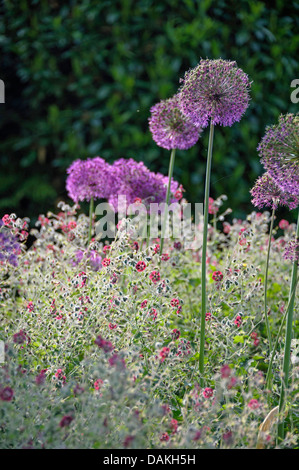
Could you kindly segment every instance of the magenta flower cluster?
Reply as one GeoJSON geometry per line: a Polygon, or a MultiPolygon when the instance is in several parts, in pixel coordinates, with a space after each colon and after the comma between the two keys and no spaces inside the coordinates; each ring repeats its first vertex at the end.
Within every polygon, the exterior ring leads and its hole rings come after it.
{"type": "Polygon", "coordinates": [[[274,180],[281,190],[298,197],[299,193],[299,114],[288,114],[279,116],[278,125],[268,126],[264,135],[258,147],[258,151],[260,155],[261,161],[265,169],[274,180]]]}
{"type": "Polygon", "coordinates": [[[232,126],[232,124],[239,121],[243,115],[249,104],[249,90],[251,84],[248,77],[241,69],[237,67],[237,63],[233,61],[218,59],[214,60],[202,59],[196,67],[186,72],[179,92],[180,106],[182,111],[190,120],[195,125],[204,128],[210,123],[223,126],[232,126]]]}
{"type": "Polygon", "coordinates": [[[288,193],[281,190],[280,188],[269,174],[265,172],[265,174],[258,178],[254,186],[250,192],[253,198],[252,201],[253,205],[254,205],[260,209],[264,207],[268,207],[276,210],[280,206],[286,206],[290,210],[294,209],[298,206],[299,202],[299,197],[288,193]]]}
{"type": "Polygon", "coordinates": [[[151,115],[149,119],[149,127],[154,141],[161,147],[168,149],[187,149],[193,146],[198,140],[202,131],[210,123],[225,126],[230,126],[235,122],[239,121],[249,105],[249,92],[251,84],[246,74],[237,65],[235,61],[224,60],[220,59],[214,60],[207,59],[201,61],[196,67],[186,72],[184,77],[181,81],[182,85],[174,96],[166,100],[162,100],[151,108],[151,115]]]}
{"type": "MultiPolygon", "coordinates": [[[[113,182],[111,188],[111,192],[108,201],[114,208],[116,210],[117,208],[118,196],[122,195],[126,197],[127,204],[132,204],[140,200],[147,205],[151,203],[161,203],[165,201],[166,193],[168,182],[168,178],[161,174],[152,172],[145,166],[143,162],[137,162],[132,159],[123,159],[123,158],[114,162],[111,167],[111,171],[113,175],[113,182]]],[[[171,193],[174,194],[179,187],[179,183],[173,180],[171,182],[171,193]]],[[[175,200],[173,197],[172,202],[175,200]]]]}
{"type": "Polygon", "coordinates": [[[80,201],[90,201],[92,198],[97,199],[108,198],[110,193],[111,179],[111,174],[109,170],[109,166],[104,159],[98,157],[93,158],[89,158],[86,160],[82,160],[78,159],[73,162],[67,170],[68,176],[66,182],[66,189],[71,199],[76,203],[80,201]]]}
{"type": "Polygon", "coordinates": [[[174,149],[187,149],[193,146],[198,141],[201,131],[201,129],[193,124],[190,120],[180,109],[179,95],[175,95],[167,100],[162,100],[151,108],[151,115],[149,119],[149,128],[152,134],[153,139],[157,144],[159,146],[169,150],[174,149]]]}
{"type": "MultiPolygon", "coordinates": [[[[145,203],[160,203],[165,201],[168,178],[161,174],[152,172],[145,166],[143,162],[137,162],[131,158],[127,159],[123,158],[117,160],[111,165],[100,157],[84,160],[77,160],[71,164],[67,171],[68,175],[66,182],[66,187],[69,197],[75,202],[84,201],[90,201],[91,198],[98,199],[106,199],[117,212],[118,206],[118,200],[119,196],[125,197],[127,206],[137,201],[141,201],[145,203]]],[[[174,194],[179,187],[179,183],[173,180],[171,182],[171,192],[174,194]]]]}

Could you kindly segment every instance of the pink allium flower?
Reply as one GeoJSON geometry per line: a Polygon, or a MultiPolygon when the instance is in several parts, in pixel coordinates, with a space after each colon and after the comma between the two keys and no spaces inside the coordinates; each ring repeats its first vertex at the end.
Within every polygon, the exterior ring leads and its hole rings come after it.
{"type": "Polygon", "coordinates": [[[112,183],[110,165],[105,160],[100,157],[93,158],[89,158],[86,160],[82,160],[78,159],[73,162],[67,170],[66,188],[69,196],[75,203],[82,201],[90,201],[91,198],[98,199],[106,199],[109,197],[112,183]]]}
{"type": "Polygon", "coordinates": [[[237,65],[235,61],[216,59],[217,60],[202,59],[196,67],[186,72],[182,84],[179,95],[180,106],[183,113],[192,121],[194,125],[204,128],[211,122],[212,124],[226,126],[230,126],[234,123],[239,121],[249,105],[249,93],[250,83],[248,77],[237,65]]]}
{"type": "MultiPolygon", "coordinates": [[[[165,202],[168,182],[168,178],[160,173],[156,173],[152,172],[145,166],[143,162],[138,162],[130,158],[128,159],[122,158],[115,161],[111,167],[111,173],[112,181],[108,201],[116,212],[119,208],[125,212],[129,205],[136,203],[136,198],[140,199],[148,209],[151,203],[160,203],[165,202]],[[119,200],[120,196],[126,197],[124,201],[119,200]]],[[[179,186],[179,183],[172,179],[171,182],[171,192],[173,195],[179,186]]],[[[177,201],[171,196],[170,203],[177,201]]]]}
{"type": "Polygon", "coordinates": [[[261,158],[261,162],[266,170],[270,175],[281,190],[295,196],[299,196],[299,115],[290,113],[279,117],[278,124],[267,127],[265,134],[260,143],[257,149],[261,158]]]}
{"type": "Polygon", "coordinates": [[[151,115],[149,119],[149,128],[152,134],[153,139],[157,144],[159,146],[169,150],[174,149],[187,149],[193,146],[198,141],[201,131],[201,129],[194,125],[185,114],[183,114],[180,108],[178,95],[174,95],[173,97],[161,101],[152,107],[150,111],[151,115]]]}
{"type": "Polygon", "coordinates": [[[280,206],[287,206],[290,210],[294,209],[298,206],[299,202],[299,197],[282,190],[268,173],[265,173],[264,175],[258,178],[254,186],[250,191],[251,195],[253,196],[252,203],[254,205],[260,209],[264,207],[268,207],[272,209],[276,209],[280,206]]]}

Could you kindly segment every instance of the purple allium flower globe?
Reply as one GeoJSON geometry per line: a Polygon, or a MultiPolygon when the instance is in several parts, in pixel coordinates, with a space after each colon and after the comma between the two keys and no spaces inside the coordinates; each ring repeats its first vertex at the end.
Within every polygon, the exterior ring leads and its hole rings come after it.
{"type": "MultiPolygon", "coordinates": [[[[111,166],[111,172],[113,183],[111,187],[111,192],[108,198],[108,201],[117,212],[119,200],[118,201],[118,196],[126,196],[126,204],[133,204],[137,198],[142,200],[143,203],[160,203],[165,201],[166,189],[168,178],[161,174],[152,172],[145,166],[143,162],[137,162],[131,158],[127,159],[121,158],[114,162],[111,166]]],[[[178,189],[179,185],[177,181],[171,180],[171,192],[173,193],[178,189]]]]}
{"type": "Polygon", "coordinates": [[[260,155],[262,164],[266,170],[282,190],[294,195],[299,195],[299,114],[288,114],[279,116],[278,125],[268,126],[264,135],[257,149],[260,155]]]}
{"type": "Polygon", "coordinates": [[[76,159],[67,170],[68,176],[66,182],[66,188],[71,199],[76,203],[80,201],[89,201],[92,199],[107,199],[110,193],[111,177],[110,165],[105,160],[100,157],[96,157],[85,160],[76,159]]]}
{"type": "Polygon", "coordinates": [[[294,209],[298,206],[299,202],[299,197],[291,194],[287,192],[281,190],[279,186],[275,182],[268,173],[266,173],[258,178],[254,186],[250,191],[253,198],[252,201],[253,205],[254,205],[260,209],[264,207],[268,207],[276,210],[280,206],[287,206],[290,210],[294,209]]]}
{"type": "Polygon", "coordinates": [[[151,115],[149,119],[149,128],[152,134],[153,139],[157,145],[168,150],[177,149],[185,150],[190,148],[198,141],[201,131],[201,129],[193,124],[186,115],[183,114],[180,108],[178,95],[174,95],[173,97],[166,100],[162,100],[150,109],[151,115]]]}
{"type": "Polygon", "coordinates": [[[239,122],[249,104],[250,97],[249,96],[250,83],[247,75],[241,69],[237,67],[237,63],[233,61],[218,59],[214,60],[206,59],[202,59],[198,65],[185,73],[179,95],[180,106],[183,113],[192,121],[194,125],[204,128],[208,126],[209,122],[216,125],[227,126],[232,126],[233,122],[239,122]]]}

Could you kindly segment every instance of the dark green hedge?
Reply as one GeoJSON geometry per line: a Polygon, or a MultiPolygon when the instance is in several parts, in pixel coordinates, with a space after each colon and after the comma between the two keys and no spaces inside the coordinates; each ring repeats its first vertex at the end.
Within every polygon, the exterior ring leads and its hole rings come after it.
{"type": "MultiPolygon", "coordinates": [[[[99,155],[111,162],[118,157],[131,157],[145,162],[152,170],[167,173],[169,152],[157,147],[150,135],[147,122],[150,107],[161,99],[169,97],[177,91],[180,79],[186,70],[196,65],[201,58],[219,58],[235,60],[253,81],[250,107],[241,122],[230,128],[217,128],[215,134],[211,196],[216,197],[225,192],[229,197],[229,205],[240,215],[251,209],[249,190],[262,170],[256,150],[266,125],[274,123],[282,112],[298,112],[298,104],[290,103],[291,81],[297,77],[299,41],[298,32],[299,3],[295,1],[278,1],[266,2],[252,1],[170,0],[166,1],[134,0],[111,1],[107,0],[60,0],[6,1],[2,3],[0,30],[1,61],[0,78],[5,82],[6,102],[0,106],[1,139],[0,212],[16,211],[18,215],[34,217],[54,207],[59,199],[65,198],[65,169],[75,159],[99,155]]],[[[208,132],[206,130],[199,144],[187,151],[178,151],[175,175],[187,190],[186,195],[191,202],[202,202],[208,132]]]]}

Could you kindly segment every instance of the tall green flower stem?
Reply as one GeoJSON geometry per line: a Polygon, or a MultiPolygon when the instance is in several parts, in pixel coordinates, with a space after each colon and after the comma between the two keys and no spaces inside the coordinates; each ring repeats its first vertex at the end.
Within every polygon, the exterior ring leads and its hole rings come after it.
{"type": "Polygon", "coordinates": [[[202,254],[202,262],[201,285],[201,314],[200,337],[199,367],[200,377],[200,383],[202,387],[204,384],[204,359],[205,337],[205,327],[206,305],[206,262],[207,246],[208,224],[209,204],[210,182],[211,170],[212,154],[214,135],[214,125],[210,123],[209,139],[207,160],[206,169],[205,193],[204,198],[204,224],[203,231],[202,254]]]}
{"type": "MultiPolygon", "coordinates": [[[[293,316],[295,301],[296,288],[298,268],[298,262],[296,255],[293,264],[291,282],[290,288],[289,301],[289,307],[286,322],[286,328],[284,350],[283,362],[282,371],[282,379],[279,403],[279,411],[278,436],[278,442],[284,438],[284,421],[283,417],[285,405],[285,397],[286,391],[288,387],[289,381],[290,357],[291,344],[293,324],[293,316]]],[[[296,240],[299,240],[299,210],[298,212],[297,226],[296,233],[296,240]]]]}
{"type": "Polygon", "coordinates": [[[271,335],[268,318],[267,296],[268,282],[269,261],[270,257],[271,244],[273,228],[274,221],[275,215],[275,210],[273,207],[270,226],[269,235],[268,246],[266,264],[265,274],[264,291],[264,312],[266,328],[267,332],[268,340],[270,351],[272,350],[272,346],[271,335]]]}
{"type": "Polygon", "coordinates": [[[270,390],[271,388],[271,379],[272,373],[271,375],[272,370],[272,366],[275,354],[276,353],[278,344],[285,322],[288,312],[290,304],[298,283],[298,275],[296,281],[293,291],[290,296],[287,307],[286,309],[280,325],[279,331],[278,331],[274,345],[271,351],[271,357],[269,363],[265,381],[266,383],[266,390],[270,390]]]}
{"type": "Polygon", "coordinates": [[[161,255],[163,251],[164,239],[165,231],[167,223],[168,212],[167,207],[169,203],[171,186],[171,181],[172,179],[174,166],[176,149],[172,149],[170,157],[169,167],[168,174],[168,183],[166,197],[166,202],[164,214],[164,218],[162,226],[161,238],[160,249],[160,255],[161,255]]]}
{"type": "Polygon", "coordinates": [[[91,240],[92,232],[93,212],[94,214],[94,200],[92,196],[90,200],[89,213],[89,226],[88,243],[88,247],[89,245],[91,240]]]}

